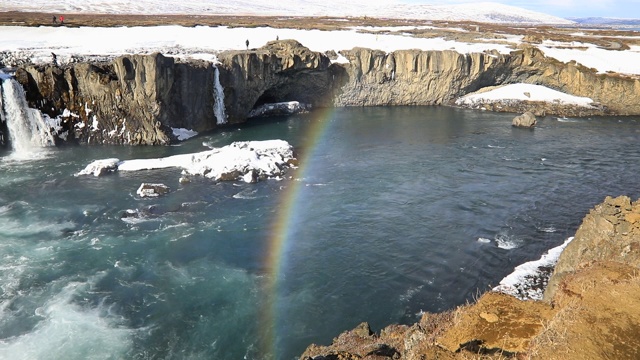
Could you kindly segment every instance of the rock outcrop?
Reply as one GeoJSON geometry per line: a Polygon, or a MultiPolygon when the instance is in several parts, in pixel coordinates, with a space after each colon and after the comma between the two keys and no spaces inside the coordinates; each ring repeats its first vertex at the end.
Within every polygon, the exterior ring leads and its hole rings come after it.
{"type": "Polygon", "coordinates": [[[640,79],[611,74],[598,74],[596,70],[584,67],[574,62],[566,63],[545,56],[543,52],[534,47],[525,46],[508,54],[501,54],[496,52],[463,54],[452,51],[436,51],[402,50],[389,53],[371,49],[357,48],[340,52],[350,61],[346,66],[341,91],[334,101],[336,106],[424,105],[453,105],[459,97],[486,87],[515,83],[526,83],[542,85],[573,95],[593,98],[598,106],[591,110],[554,104],[520,102],[509,107],[494,106],[487,104],[486,108],[496,111],[531,112],[538,115],[560,115],[575,116],[620,114],[625,115],[640,114],[640,106],[637,97],[628,94],[640,94],[640,79]]]}
{"type": "Polygon", "coordinates": [[[506,294],[489,292],[480,297],[476,303],[438,314],[425,314],[418,323],[410,326],[392,325],[376,333],[371,332],[366,324],[341,334],[328,346],[310,345],[300,359],[470,359],[474,358],[579,359],[640,359],[640,296],[640,200],[633,202],[625,196],[606,199],[586,216],[574,239],[566,248],[560,258],[545,294],[545,301],[523,301],[506,294]]]}
{"type": "Polygon", "coordinates": [[[622,196],[617,198],[607,197],[603,203],[598,205],[586,215],[572,242],[565,248],[561,255],[550,279],[548,287],[544,295],[545,300],[552,301],[563,279],[568,275],[590,266],[595,262],[614,262],[633,267],[640,273],[640,200],[633,203],[629,197],[622,196]]]}
{"type": "Polygon", "coordinates": [[[335,106],[358,106],[431,105],[451,104],[458,97],[484,87],[502,83],[511,72],[508,55],[502,55],[496,52],[463,54],[453,51],[436,51],[402,50],[390,53],[362,48],[349,49],[340,53],[349,60],[349,64],[345,65],[344,84],[335,101],[335,106]]]}
{"type": "MultiPolygon", "coordinates": [[[[184,118],[186,122],[205,124],[200,111],[204,104],[194,104],[193,98],[206,84],[202,75],[208,65],[203,63],[187,66],[175,64],[174,59],[158,54],[148,55],[132,55],[119,57],[108,63],[81,63],[63,67],[53,65],[43,66],[28,66],[17,70],[16,77],[25,87],[28,101],[50,117],[62,116],[63,120],[62,127],[72,135],[71,139],[88,144],[120,144],[145,145],[168,144],[171,140],[170,127],[176,118],[184,118]],[[194,84],[200,89],[190,87],[194,84]],[[183,100],[185,106],[180,105],[183,100]]],[[[208,88],[213,88],[210,80],[208,88]]]]}
{"type": "Polygon", "coordinates": [[[226,51],[218,55],[220,74],[220,81],[224,87],[224,91],[227,114],[230,122],[244,122],[252,109],[267,103],[275,103],[289,101],[295,101],[317,107],[332,107],[331,99],[334,87],[334,70],[328,57],[320,53],[313,52],[294,40],[272,41],[260,49],[242,51],[226,51]]]}

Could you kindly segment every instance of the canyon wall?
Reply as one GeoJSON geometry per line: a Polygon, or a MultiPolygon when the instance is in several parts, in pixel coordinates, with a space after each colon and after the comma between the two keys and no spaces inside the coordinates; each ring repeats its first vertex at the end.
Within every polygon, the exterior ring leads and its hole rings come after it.
{"type": "Polygon", "coordinates": [[[297,101],[317,107],[352,106],[454,105],[456,98],[487,87],[520,82],[543,85],[574,95],[590,97],[600,105],[592,109],[575,111],[569,106],[522,102],[511,108],[485,104],[485,109],[505,111],[532,111],[539,115],[640,115],[640,80],[615,74],[602,74],[572,62],[567,64],[545,56],[536,48],[528,46],[505,55],[494,52],[463,54],[452,51],[403,50],[390,53],[370,49],[356,48],[340,52],[349,62],[334,63],[324,54],[313,52],[294,40],[273,41],[258,49],[221,52],[216,64],[200,60],[181,61],[158,54],[121,56],[109,62],[56,65],[28,65],[17,68],[16,77],[26,90],[29,104],[53,118],[62,116],[62,132],[68,132],[68,140],[86,144],[167,144],[174,140],[171,128],[186,128],[200,132],[212,130],[222,123],[236,124],[245,121],[251,110],[266,103],[297,101]],[[217,77],[223,88],[225,114],[216,116],[214,108],[217,96],[214,90],[217,77]]]}

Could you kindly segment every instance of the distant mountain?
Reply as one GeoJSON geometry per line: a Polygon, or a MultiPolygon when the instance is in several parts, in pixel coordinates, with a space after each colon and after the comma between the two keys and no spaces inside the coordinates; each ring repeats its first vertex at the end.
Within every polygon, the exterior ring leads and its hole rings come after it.
{"type": "Polygon", "coordinates": [[[62,13],[127,14],[159,14],[236,15],[291,16],[318,16],[351,17],[367,16],[379,18],[401,18],[427,20],[468,21],[498,23],[559,24],[572,24],[573,22],[569,20],[512,6],[489,2],[452,5],[433,5],[409,4],[404,0],[288,0],[268,1],[246,0],[202,0],[198,1],[180,0],[67,0],[42,0],[27,2],[23,0],[1,0],[0,11],[16,11],[62,13]]]}
{"type": "Polygon", "coordinates": [[[405,5],[389,6],[393,9],[390,11],[395,17],[434,20],[461,21],[471,21],[489,23],[516,23],[539,24],[573,24],[573,21],[542,13],[504,4],[488,2],[481,3],[473,3],[453,5],[405,5]]]}
{"type": "Polygon", "coordinates": [[[590,25],[596,25],[619,26],[631,26],[640,27],[640,19],[623,19],[615,18],[593,17],[589,17],[587,18],[571,18],[571,20],[579,24],[590,25]]]}

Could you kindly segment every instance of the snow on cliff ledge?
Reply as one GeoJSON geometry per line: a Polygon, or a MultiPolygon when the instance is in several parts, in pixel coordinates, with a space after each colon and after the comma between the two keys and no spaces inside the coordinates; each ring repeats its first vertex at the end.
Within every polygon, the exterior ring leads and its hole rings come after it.
{"type": "Polygon", "coordinates": [[[462,97],[456,100],[456,105],[467,105],[471,106],[482,103],[488,102],[523,101],[545,102],[575,105],[585,107],[592,107],[593,100],[586,97],[580,97],[571,95],[545,87],[540,85],[536,85],[519,83],[515,84],[506,85],[494,88],[488,91],[477,92],[462,97]]]}
{"type": "Polygon", "coordinates": [[[246,182],[255,182],[261,179],[281,176],[295,159],[292,146],[284,140],[236,142],[223,147],[197,153],[170,156],[164,158],[127,160],[111,159],[97,160],[88,165],[75,176],[86,175],[100,176],[110,172],[121,171],[135,171],[167,168],[174,167],[183,169],[183,175],[198,175],[219,181],[226,180],[242,180],[246,182]]]}

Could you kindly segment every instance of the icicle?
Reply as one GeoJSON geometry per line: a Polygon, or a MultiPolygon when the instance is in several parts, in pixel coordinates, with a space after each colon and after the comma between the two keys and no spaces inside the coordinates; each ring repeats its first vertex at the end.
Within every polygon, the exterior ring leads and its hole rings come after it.
{"type": "Polygon", "coordinates": [[[21,85],[13,79],[10,78],[2,80],[2,111],[8,130],[10,143],[14,151],[18,155],[22,155],[36,151],[39,147],[51,146],[55,145],[55,140],[43,118],[42,113],[38,110],[29,108],[26,100],[25,93],[21,85]]]}
{"type": "Polygon", "coordinates": [[[225,112],[224,97],[224,90],[220,82],[219,77],[219,70],[214,62],[214,114],[217,120],[217,124],[223,124],[227,123],[227,116],[225,112]]]}

